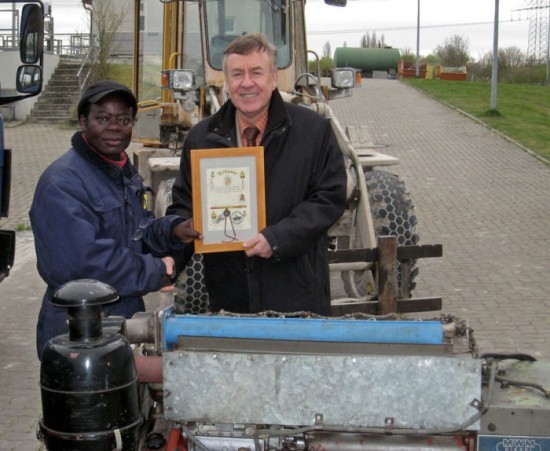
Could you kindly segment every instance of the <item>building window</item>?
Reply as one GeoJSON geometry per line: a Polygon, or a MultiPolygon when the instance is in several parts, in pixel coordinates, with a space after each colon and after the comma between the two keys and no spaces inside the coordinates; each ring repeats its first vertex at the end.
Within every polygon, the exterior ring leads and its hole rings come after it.
{"type": "Polygon", "coordinates": [[[144,31],[145,29],[145,25],[144,2],[145,1],[141,0],[139,6],[139,10],[140,14],[139,19],[139,31],[144,31]]]}
{"type": "Polygon", "coordinates": [[[234,33],[235,29],[235,18],[233,17],[228,17],[224,19],[225,31],[227,33],[234,33]]]}

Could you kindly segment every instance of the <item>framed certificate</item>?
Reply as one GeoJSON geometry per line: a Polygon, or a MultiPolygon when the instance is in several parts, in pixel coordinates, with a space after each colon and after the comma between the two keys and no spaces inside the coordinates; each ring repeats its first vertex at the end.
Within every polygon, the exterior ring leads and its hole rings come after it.
{"type": "Polygon", "coordinates": [[[243,250],[242,242],[257,235],[266,226],[264,164],[263,147],[240,147],[238,148],[208,149],[196,149],[191,151],[191,168],[194,228],[203,235],[203,240],[195,240],[195,252],[201,253],[243,250]]]}

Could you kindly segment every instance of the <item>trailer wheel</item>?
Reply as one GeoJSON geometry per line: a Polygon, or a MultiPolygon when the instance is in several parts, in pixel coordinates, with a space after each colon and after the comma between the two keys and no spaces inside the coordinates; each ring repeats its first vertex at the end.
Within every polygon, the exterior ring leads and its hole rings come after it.
{"type": "MultiPolygon", "coordinates": [[[[371,212],[376,236],[397,236],[398,246],[419,244],[419,237],[416,231],[417,218],[414,212],[414,204],[404,183],[398,176],[384,171],[374,170],[365,172],[365,179],[368,193],[371,212]]],[[[372,285],[372,281],[368,283],[372,276],[370,271],[350,271],[341,273],[346,293],[351,297],[364,297],[371,294],[367,288],[372,285]]],[[[418,268],[415,260],[410,263],[410,281],[408,289],[409,293],[415,288],[415,279],[418,274],[418,268]]],[[[401,266],[398,262],[398,286],[401,293],[401,284],[402,274],[401,266]]]]}
{"type": "MultiPolygon", "coordinates": [[[[198,314],[207,312],[209,308],[209,299],[204,280],[203,269],[203,260],[201,254],[194,254],[180,273],[175,283],[176,291],[174,302],[175,311],[182,314],[198,314]]],[[[172,203],[172,189],[175,179],[173,178],[160,182],[155,201],[154,211],[156,218],[164,215],[168,206],[172,203]]]]}
{"type": "Polygon", "coordinates": [[[186,314],[201,314],[209,311],[209,298],[204,279],[204,272],[203,259],[201,254],[194,254],[180,274],[176,282],[176,293],[174,301],[174,308],[177,313],[186,314]]]}

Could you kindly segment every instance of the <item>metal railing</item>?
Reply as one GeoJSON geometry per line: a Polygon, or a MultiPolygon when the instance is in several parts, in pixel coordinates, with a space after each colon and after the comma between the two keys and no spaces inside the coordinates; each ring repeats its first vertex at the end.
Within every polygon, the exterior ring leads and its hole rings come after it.
{"type": "MultiPolygon", "coordinates": [[[[62,56],[68,56],[78,58],[83,58],[88,54],[90,45],[90,38],[88,35],[78,34],[57,34],[53,35],[45,35],[44,46],[46,51],[62,56]]],[[[0,50],[17,50],[19,47],[18,39],[11,33],[0,33],[0,50]]]]}
{"type": "Polygon", "coordinates": [[[83,60],[77,75],[79,83],[79,95],[81,94],[87,83],[89,79],[98,56],[98,47],[96,39],[92,39],[88,48],[88,52],[83,60]]]}

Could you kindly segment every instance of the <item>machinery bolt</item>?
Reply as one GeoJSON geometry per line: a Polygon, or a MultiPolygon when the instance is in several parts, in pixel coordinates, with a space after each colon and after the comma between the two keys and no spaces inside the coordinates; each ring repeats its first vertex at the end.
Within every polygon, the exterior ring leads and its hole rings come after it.
{"type": "Polygon", "coordinates": [[[323,414],[319,413],[318,413],[316,414],[315,415],[315,426],[322,426],[323,424],[323,414]]]}
{"type": "Polygon", "coordinates": [[[256,431],[256,427],[252,425],[248,425],[250,426],[245,427],[244,433],[248,436],[252,436],[254,435],[256,431]]]}
{"type": "Polygon", "coordinates": [[[153,450],[161,449],[166,443],[166,441],[163,435],[159,433],[154,432],[154,433],[149,434],[146,439],[146,443],[148,447],[149,448],[153,450]]]}

